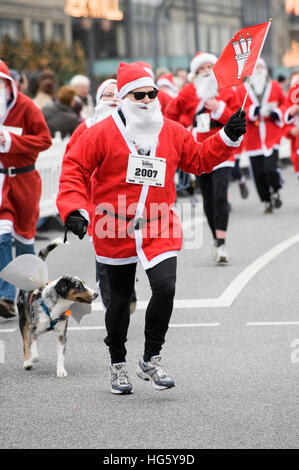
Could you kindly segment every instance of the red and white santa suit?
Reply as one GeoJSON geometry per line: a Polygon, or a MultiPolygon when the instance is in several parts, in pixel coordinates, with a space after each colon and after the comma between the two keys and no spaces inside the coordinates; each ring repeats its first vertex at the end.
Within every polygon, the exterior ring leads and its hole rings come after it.
{"type": "Polygon", "coordinates": [[[288,94],[284,107],[284,117],[286,125],[285,136],[290,139],[291,145],[291,158],[294,170],[299,179],[299,114],[292,116],[290,114],[295,105],[299,105],[299,74],[295,74],[290,84],[290,88],[288,94]]]}
{"type": "MultiPolygon", "coordinates": [[[[86,130],[65,156],[62,166],[57,204],[63,222],[71,212],[79,209],[88,211],[88,202],[86,194],[86,188],[95,169],[97,169],[94,191],[94,199],[99,209],[93,224],[93,240],[98,262],[115,265],[131,264],[139,259],[146,270],[175,255],[182,245],[182,235],[179,219],[172,209],[176,196],[174,177],[177,167],[187,172],[197,174],[210,171],[230,156],[241,142],[241,138],[236,142],[231,141],[223,130],[207,139],[203,144],[195,142],[193,136],[179,124],[164,118],[159,134],[151,146],[149,158],[159,159],[159,165],[165,167],[165,177],[161,186],[130,183],[129,167],[132,161],[131,155],[140,157],[137,148],[129,135],[118,109],[113,115],[86,130]],[[165,212],[160,216],[152,212],[162,203],[165,212]],[[132,221],[135,217],[135,222],[142,218],[143,228],[132,221]],[[155,230],[155,237],[149,234],[153,225],[155,230]],[[102,212],[101,208],[105,208],[107,213],[102,212]],[[105,231],[108,226],[113,229],[105,231]],[[167,224],[163,223],[167,217],[167,224]],[[126,229],[133,228],[132,232],[126,229]]],[[[150,86],[155,88],[155,84],[150,74],[135,64],[120,64],[118,74],[118,86],[120,98],[124,98],[130,91],[143,87],[150,86]]],[[[141,164],[146,166],[152,162],[145,157],[141,164]]]]}
{"type": "MultiPolygon", "coordinates": [[[[229,118],[239,107],[239,102],[233,89],[229,88],[218,90],[216,80],[215,85],[204,90],[196,88],[196,81],[193,81],[182,88],[177,97],[172,100],[167,107],[165,114],[168,118],[178,122],[187,128],[192,128],[192,133],[196,142],[203,142],[209,137],[218,132],[227,122],[229,118]],[[219,102],[219,107],[217,111],[213,112],[205,107],[205,102],[211,98],[216,98],[219,102]]],[[[198,53],[191,62],[190,66],[191,72],[188,77],[190,81],[193,80],[198,69],[201,65],[207,62],[215,64],[218,58],[212,54],[206,53],[198,53]]],[[[234,166],[234,156],[232,153],[229,159],[213,169],[221,167],[234,166]]]]}
{"type": "Polygon", "coordinates": [[[11,76],[5,63],[0,60],[0,79],[5,79],[9,81],[12,94],[12,99],[5,111],[0,116],[1,129],[5,137],[5,144],[0,146],[0,193],[1,197],[0,216],[0,233],[12,233],[14,237],[24,244],[33,244],[36,230],[36,225],[39,215],[39,202],[41,194],[41,179],[39,174],[34,168],[34,164],[40,152],[50,147],[51,143],[51,136],[43,115],[30,98],[19,92],[15,83],[11,76]]]}
{"type": "MultiPolygon", "coordinates": [[[[269,80],[264,91],[261,102],[251,86],[249,90],[244,109],[246,112],[248,123],[246,139],[246,151],[249,157],[254,157],[260,155],[267,157],[272,155],[274,149],[279,149],[279,145],[283,134],[283,117],[281,109],[285,100],[285,96],[279,83],[275,80],[269,80]],[[274,121],[270,114],[271,110],[277,112],[279,116],[278,120],[274,121]],[[260,112],[255,114],[255,109],[260,106],[260,112]]],[[[249,87],[249,83],[245,82],[235,89],[239,100],[243,103],[245,97],[249,87]]]]}

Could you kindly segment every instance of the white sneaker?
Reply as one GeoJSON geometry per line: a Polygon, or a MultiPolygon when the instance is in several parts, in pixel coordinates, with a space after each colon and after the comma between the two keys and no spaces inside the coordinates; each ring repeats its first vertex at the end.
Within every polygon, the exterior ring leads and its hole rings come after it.
{"type": "Polygon", "coordinates": [[[224,245],[219,246],[221,247],[216,247],[216,253],[215,260],[218,264],[221,263],[227,263],[229,262],[229,258],[224,246],[224,245]]]}

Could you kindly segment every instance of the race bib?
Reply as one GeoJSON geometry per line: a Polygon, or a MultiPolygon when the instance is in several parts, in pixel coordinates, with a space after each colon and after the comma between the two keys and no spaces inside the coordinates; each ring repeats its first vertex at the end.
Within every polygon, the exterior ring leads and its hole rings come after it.
{"type": "Polygon", "coordinates": [[[128,163],[126,179],[127,183],[144,185],[160,187],[164,187],[165,181],[166,163],[166,159],[157,157],[154,158],[146,156],[130,154],[128,163]]]}
{"type": "Polygon", "coordinates": [[[210,131],[210,119],[211,121],[210,114],[208,113],[201,113],[196,116],[196,128],[197,132],[201,133],[205,133],[210,131]]]}

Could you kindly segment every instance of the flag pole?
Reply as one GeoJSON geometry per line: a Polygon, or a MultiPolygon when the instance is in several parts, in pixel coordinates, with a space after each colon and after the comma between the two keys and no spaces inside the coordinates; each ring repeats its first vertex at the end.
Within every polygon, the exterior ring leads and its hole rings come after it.
{"type": "Polygon", "coordinates": [[[272,23],[272,18],[270,18],[269,21],[267,30],[257,58],[252,74],[251,74],[247,90],[242,106],[240,113],[240,115],[243,110],[252,84],[252,79],[255,72],[258,61],[261,55],[262,50],[268,33],[272,23]]]}

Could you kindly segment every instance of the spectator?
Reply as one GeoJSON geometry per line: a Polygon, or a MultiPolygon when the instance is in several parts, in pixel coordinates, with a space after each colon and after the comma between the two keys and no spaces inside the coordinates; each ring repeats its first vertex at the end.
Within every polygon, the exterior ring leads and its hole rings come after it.
{"type": "Polygon", "coordinates": [[[81,75],[77,75],[72,78],[70,82],[70,86],[74,88],[76,92],[76,94],[80,97],[83,102],[83,107],[81,112],[81,116],[82,116],[84,120],[93,116],[94,114],[94,107],[92,98],[89,93],[90,89],[90,81],[88,77],[81,75]]]}
{"type": "Polygon", "coordinates": [[[38,91],[34,99],[33,100],[34,104],[40,109],[42,109],[46,106],[52,105],[54,104],[55,90],[55,85],[52,79],[44,79],[41,83],[38,91]]]}
{"type": "Polygon", "coordinates": [[[78,115],[74,112],[72,108],[75,104],[75,100],[76,92],[72,87],[64,86],[59,89],[57,97],[58,98],[58,102],[52,105],[44,107],[42,111],[46,120],[48,126],[50,130],[51,136],[54,137],[56,132],[59,131],[62,138],[72,134],[76,128],[79,124],[78,115]]]}

